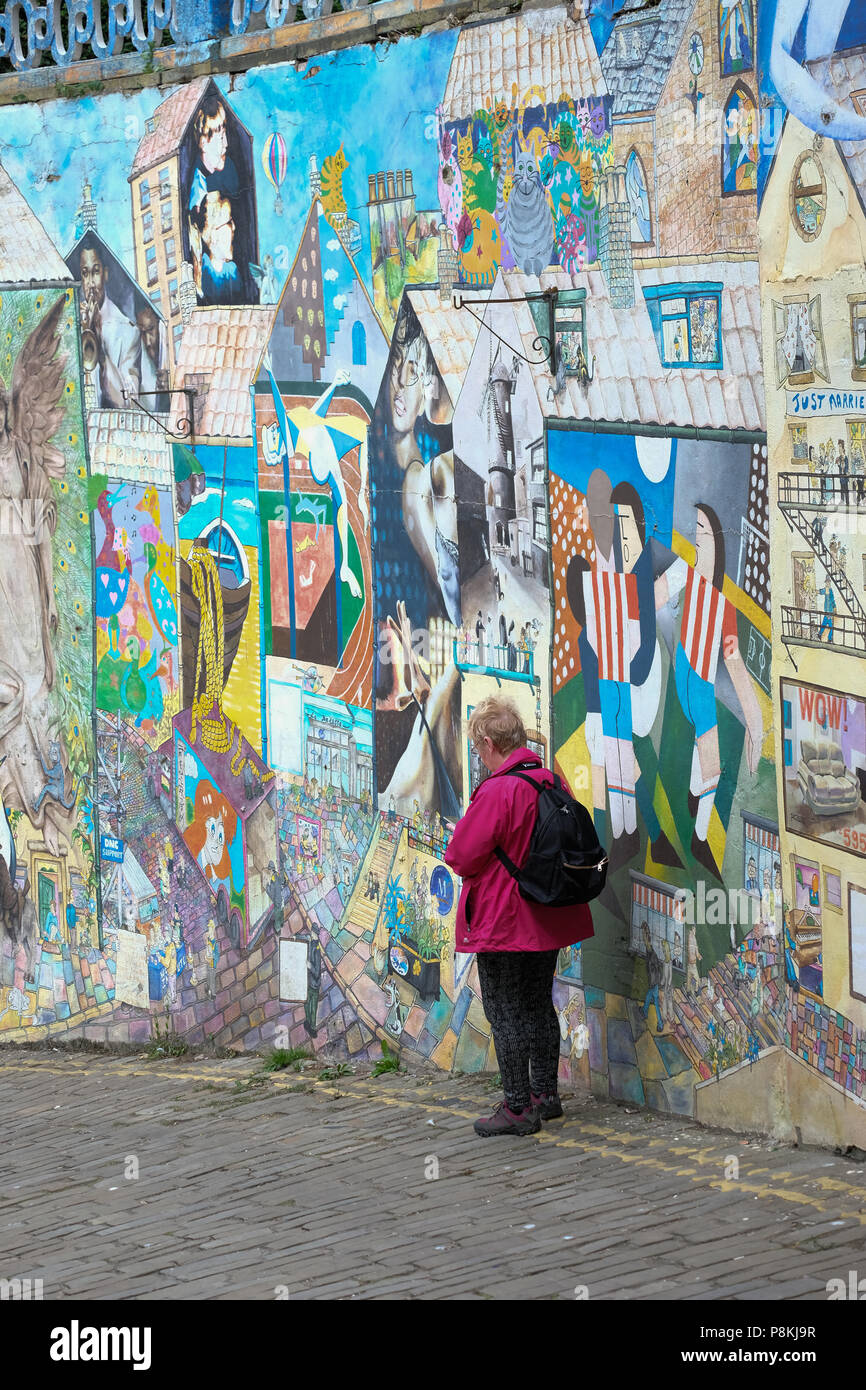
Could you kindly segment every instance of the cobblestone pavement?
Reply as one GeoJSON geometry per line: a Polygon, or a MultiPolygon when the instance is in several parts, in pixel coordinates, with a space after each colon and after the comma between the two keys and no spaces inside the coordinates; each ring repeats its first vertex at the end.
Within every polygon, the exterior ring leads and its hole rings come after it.
{"type": "Polygon", "coordinates": [[[0,1278],[43,1278],[44,1299],[274,1299],[281,1286],[291,1299],[573,1299],[580,1285],[591,1299],[826,1299],[826,1281],[866,1266],[866,1166],[828,1152],[785,1148],[577,1096],[566,1102],[566,1118],[547,1124],[539,1137],[482,1140],[473,1134],[470,1121],[499,1098],[484,1079],[420,1073],[321,1078],[321,1063],[269,1075],[257,1057],[171,1060],[23,1051],[0,1056],[0,1087],[4,1136],[0,1167],[0,1278]]]}

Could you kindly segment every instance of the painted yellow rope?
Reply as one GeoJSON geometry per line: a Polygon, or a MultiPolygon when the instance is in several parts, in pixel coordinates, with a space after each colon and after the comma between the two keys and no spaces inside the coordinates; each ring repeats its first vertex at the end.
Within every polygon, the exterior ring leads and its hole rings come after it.
{"type": "MultiPolygon", "coordinates": [[[[222,591],[214,556],[204,547],[194,546],[189,554],[192,588],[200,608],[200,620],[195,689],[191,712],[191,736],[194,744],[200,727],[202,744],[210,751],[216,753],[230,753],[237,738],[237,746],[230,764],[233,775],[240,777],[246,765],[256,772],[253,760],[243,754],[244,742],[242,732],[224,713],[222,704],[224,689],[224,625],[222,591]],[[211,714],[215,706],[218,714],[211,714]]],[[[269,770],[260,780],[264,784],[275,775],[269,770]]]]}

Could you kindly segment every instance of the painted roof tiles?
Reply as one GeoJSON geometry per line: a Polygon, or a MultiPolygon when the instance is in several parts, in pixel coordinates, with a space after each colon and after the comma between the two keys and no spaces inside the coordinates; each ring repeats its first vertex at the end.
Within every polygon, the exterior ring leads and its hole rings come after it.
{"type": "Polygon", "coordinates": [[[129,176],[130,181],[160,161],[174,154],[211,78],[207,76],[202,76],[179,88],[156,108],[153,117],[155,125],[153,130],[145,134],[139,144],[132,169],[129,176]]]}
{"type": "Polygon", "coordinates": [[[456,404],[481,325],[467,310],[455,311],[450,300],[442,301],[438,289],[406,289],[406,293],[414,310],[450,397],[452,404],[456,404]]]}
{"type": "Polygon", "coordinates": [[[0,165],[0,282],[9,285],[40,283],[46,280],[55,280],[72,283],[73,277],[41,223],[5,170],[0,165]]]}
{"type": "Polygon", "coordinates": [[[661,96],[667,76],[694,6],[694,0],[663,0],[648,19],[642,9],[636,16],[627,10],[620,15],[601,55],[600,63],[607,87],[614,99],[613,110],[614,115],[653,110],[661,96]]]}
{"type": "Polygon", "coordinates": [[[557,99],[562,92],[577,96],[601,95],[607,91],[588,21],[584,18],[576,22],[568,18],[564,5],[548,10],[529,10],[497,22],[462,28],[449,71],[443,103],[445,119],[459,120],[503,97],[510,101],[513,82],[521,96],[533,86],[542,86],[548,101],[557,99]]]}
{"type": "MultiPolygon", "coordinates": [[[[201,374],[210,379],[203,404],[197,407],[196,435],[201,438],[250,438],[252,429],[250,389],[260,357],[267,344],[276,313],[276,305],[195,309],[184,330],[176,370],[176,385],[182,387],[189,378],[201,374]]],[[[178,420],[186,411],[185,397],[174,397],[171,428],[176,432],[178,420]]]]}
{"type": "MultiPolygon", "coordinates": [[[[760,308],[757,261],[640,268],[635,275],[635,305],[623,310],[612,305],[602,271],[591,268],[573,279],[556,267],[540,276],[540,288],[586,289],[587,356],[596,358],[593,379],[584,391],[575,377],[566,376],[564,388],[557,396],[550,391],[554,380],[543,367],[535,367],[533,375],[543,414],[565,418],[618,421],[636,424],[661,424],[763,432],[765,425],[760,337],[760,308]],[[722,283],[723,368],[664,368],[642,289],[661,284],[686,284],[694,282],[722,283]]],[[[515,314],[527,357],[533,357],[532,342],[538,332],[527,303],[517,302],[515,314]]],[[[539,280],[509,270],[501,275],[506,294],[516,297],[539,288],[539,280]]]]}

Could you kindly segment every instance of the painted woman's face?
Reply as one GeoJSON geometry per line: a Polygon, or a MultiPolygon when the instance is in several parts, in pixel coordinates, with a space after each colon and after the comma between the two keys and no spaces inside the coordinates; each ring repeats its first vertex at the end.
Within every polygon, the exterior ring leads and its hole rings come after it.
{"type": "Polygon", "coordinates": [[[222,813],[217,816],[209,816],[206,821],[206,830],[205,853],[209,862],[214,865],[218,864],[222,856],[225,842],[225,833],[222,813]]]}
{"type": "Polygon", "coordinates": [[[425,386],[416,357],[411,348],[403,360],[397,357],[392,368],[390,379],[390,400],[393,426],[397,434],[405,434],[411,431],[424,408],[425,386]]]}

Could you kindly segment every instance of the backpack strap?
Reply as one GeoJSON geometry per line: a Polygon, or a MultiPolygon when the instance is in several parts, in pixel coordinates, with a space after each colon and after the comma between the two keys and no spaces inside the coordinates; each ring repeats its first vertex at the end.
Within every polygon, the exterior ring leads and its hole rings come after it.
{"type": "MultiPolygon", "coordinates": [[[[537,764],[523,763],[509,770],[505,775],[510,775],[518,777],[533,788],[539,794],[544,789],[554,788],[561,789],[561,780],[555,773],[551,784],[537,782],[534,778],[527,775],[527,769],[546,771],[543,767],[539,769],[537,764]]],[[[520,871],[514,862],[499,846],[493,852],[512,877],[518,879],[520,871]]]]}

